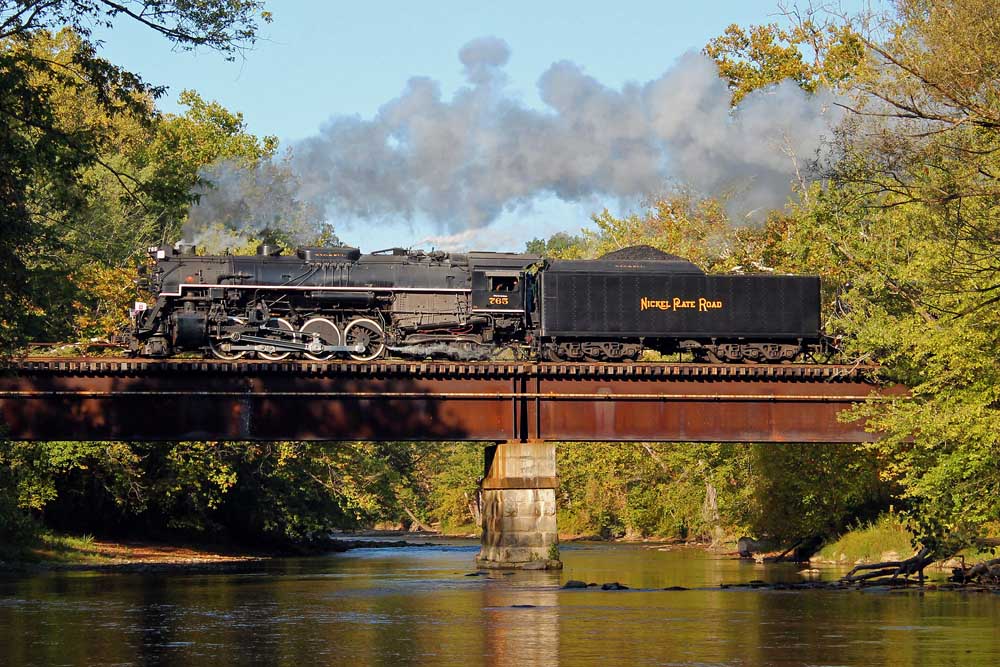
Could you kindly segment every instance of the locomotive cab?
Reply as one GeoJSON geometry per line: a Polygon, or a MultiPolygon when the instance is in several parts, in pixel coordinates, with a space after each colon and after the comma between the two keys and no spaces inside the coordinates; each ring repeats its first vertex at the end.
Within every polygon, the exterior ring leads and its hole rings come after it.
{"type": "Polygon", "coordinates": [[[471,311],[474,318],[488,323],[484,328],[488,338],[500,343],[525,340],[531,321],[531,309],[534,280],[532,267],[540,261],[539,256],[521,254],[476,252],[470,253],[471,275],[471,311]]]}
{"type": "Polygon", "coordinates": [[[472,274],[472,304],[473,312],[525,312],[525,288],[524,271],[518,270],[474,270],[472,274]]]}

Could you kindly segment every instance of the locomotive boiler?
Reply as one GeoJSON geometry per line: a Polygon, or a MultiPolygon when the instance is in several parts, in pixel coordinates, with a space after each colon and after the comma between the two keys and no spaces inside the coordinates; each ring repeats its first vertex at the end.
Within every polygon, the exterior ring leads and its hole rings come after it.
{"type": "Polygon", "coordinates": [[[596,260],[547,260],[528,254],[484,252],[452,253],[397,249],[364,254],[352,247],[303,247],[286,256],[276,246],[260,245],[256,256],[198,255],[191,244],[150,248],[152,260],[140,282],[156,298],[149,304],[137,300],[127,346],[134,355],[157,357],[197,351],[230,361],[252,356],[275,361],[294,356],[320,361],[341,358],[371,361],[387,355],[484,359],[508,349],[518,359],[617,361],[637,359],[647,349],[666,354],[688,351],[695,360],[715,362],[787,362],[819,351],[824,344],[820,324],[820,285],[818,276],[706,274],[691,262],[650,248],[631,249],[596,260]]]}

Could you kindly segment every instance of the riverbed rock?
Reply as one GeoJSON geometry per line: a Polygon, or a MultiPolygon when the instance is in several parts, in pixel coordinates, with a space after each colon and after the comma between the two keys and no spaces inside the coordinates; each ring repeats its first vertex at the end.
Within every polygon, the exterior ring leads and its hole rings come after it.
{"type": "Polygon", "coordinates": [[[561,587],[564,589],[584,589],[588,587],[587,583],[579,580],[569,580],[561,587]]]}
{"type": "Polygon", "coordinates": [[[629,587],[618,582],[603,583],[600,589],[605,590],[628,590],[629,587]]]}

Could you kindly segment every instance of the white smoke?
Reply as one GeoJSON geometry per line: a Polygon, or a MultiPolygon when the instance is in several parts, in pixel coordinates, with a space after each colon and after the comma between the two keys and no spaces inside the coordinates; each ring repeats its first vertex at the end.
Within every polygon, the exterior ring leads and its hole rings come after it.
{"type": "Polygon", "coordinates": [[[436,343],[425,343],[397,346],[388,346],[388,350],[402,356],[425,358],[444,357],[464,361],[475,361],[488,359],[493,355],[494,349],[486,345],[464,348],[443,342],[436,343]]]}
{"type": "Polygon", "coordinates": [[[699,53],[688,53],[656,80],[612,88],[587,75],[580,66],[563,60],[550,66],[537,81],[544,110],[529,109],[507,92],[504,69],[511,52],[505,42],[493,36],[468,43],[459,52],[467,84],[446,100],[436,80],[412,78],[401,95],[385,104],[372,119],[334,116],[317,135],[294,146],[290,163],[298,188],[294,198],[314,206],[326,220],[428,219],[448,235],[483,228],[503,213],[552,195],[569,202],[582,202],[597,196],[631,200],[663,192],[676,183],[705,196],[728,195],[731,215],[755,219],[787,202],[793,180],[807,176],[809,164],[819,156],[825,135],[840,116],[830,93],[806,94],[790,81],[749,94],[735,111],[730,106],[730,92],[712,60],[699,53]]]}

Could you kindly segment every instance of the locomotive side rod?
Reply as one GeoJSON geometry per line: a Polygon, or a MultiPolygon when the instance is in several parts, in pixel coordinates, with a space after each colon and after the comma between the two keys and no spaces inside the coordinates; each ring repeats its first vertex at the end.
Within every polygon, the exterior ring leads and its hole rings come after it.
{"type": "Polygon", "coordinates": [[[319,344],[280,340],[272,338],[248,335],[241,335],[237,341],[225,343],[229,349],[222,348],[227,352],[254,351],[261,351],[269,353],[282,352],[307,352],[315,354],[331,352],[332,353],[346,353],[359,354],[365,351],[364,345],[333,345],[319,344]]]}

